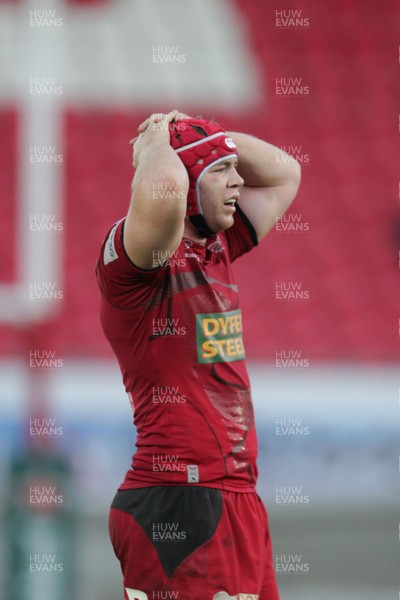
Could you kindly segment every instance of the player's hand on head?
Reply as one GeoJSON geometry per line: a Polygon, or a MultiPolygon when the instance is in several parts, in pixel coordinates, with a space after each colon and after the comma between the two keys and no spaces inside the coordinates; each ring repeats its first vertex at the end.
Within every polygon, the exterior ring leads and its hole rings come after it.
{"type": "Polygon", "coordinates": [[[179,112],[175,109],[167,113],[154,113],[147,118],[139,125],[138,129],[139,133],[142,133],[152,124],[157,127],[161,122],[165,121],[168,123],[172,121],[179,112]]]}
{"type": "Polygon", "coordinates": [[[163,143],[168,144],[170,143],[169,124],[173,119],[177,112],[176,110],[166,114],[160,113],[156,113],[150,116],[139,128],[139,135],[131,140],[129,144],[133,145],[133,165],[136,169],[139,161],[140,154],[145,147],[153,143],[163,143]]]}
{"type": "Polygon", "coordinates": [[[175,117],[175,121],[184,120],[182,119],[194,118],[182,112],[178,111],[175,117]]]}
{"type": "Polygon", "coordinates": [[[155,119],[156,124],[162,117],[166,117],[168,123],[172,121],[179,121],[184,119],[191,118],[190,116],[175,109],[164,115],[162,113],[154,114],[147,118],[139,125],[138,130],[140,133],[146,130],[152,118],[156,118],[155,119]]]}

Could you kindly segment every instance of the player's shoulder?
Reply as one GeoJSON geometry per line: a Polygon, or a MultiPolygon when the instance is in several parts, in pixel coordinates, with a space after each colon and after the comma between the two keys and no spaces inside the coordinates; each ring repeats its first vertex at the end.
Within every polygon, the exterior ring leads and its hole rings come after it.
{"type": "Polygon", "coordinates": [[[159,266],[155,259],[154,268],[146,270],[140,268],[134,264],[126,252],[123,241],[123,230],[125,217],[112,225],[109,229],[102,243],[98,257],[95,271],[100,291],[108,302],[117,308],[132,308],[140,305],[154,292],[154,288],[158,286],[165,275],[165,269],[159,266]]]}

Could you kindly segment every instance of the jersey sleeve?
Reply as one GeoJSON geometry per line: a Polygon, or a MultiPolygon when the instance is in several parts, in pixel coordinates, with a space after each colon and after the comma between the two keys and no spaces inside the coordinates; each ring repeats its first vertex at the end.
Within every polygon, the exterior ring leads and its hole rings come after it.
{"type": "Polygon", "coordinates": [[[254,228],[249,220],[237,203],[236,207],[236,211],[234,219],[234,225],[224,232],[227,240],[229,252],[230,262],[234,262],[239,257],[253,249],[258,243],[257,236],[254,228]]]}
{"type": "Polygon", "coordinates": [[[128,256],[123,244],[123,231],[125,218],[116,223],[108,233],[101,247],[96,266],[96,275],[100,291],[108,302],[116,308],[127,309],[136,307],[145,302],[165,275],[165,270],[162,266],[151,270],[142,270],[133,263],[128,256]]]}

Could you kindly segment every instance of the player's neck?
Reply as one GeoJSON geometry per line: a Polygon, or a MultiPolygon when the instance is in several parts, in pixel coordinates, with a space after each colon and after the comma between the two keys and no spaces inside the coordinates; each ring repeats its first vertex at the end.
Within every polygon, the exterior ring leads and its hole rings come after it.
{"type": "Polygon", "coordinates": [[[203,245],[207,244],[206,243],[206,238],[199,235],[197,231],[187,217],[185,220],[184,227],[184,231],[183,236],[188,239],[194,242],[203,245]]]}

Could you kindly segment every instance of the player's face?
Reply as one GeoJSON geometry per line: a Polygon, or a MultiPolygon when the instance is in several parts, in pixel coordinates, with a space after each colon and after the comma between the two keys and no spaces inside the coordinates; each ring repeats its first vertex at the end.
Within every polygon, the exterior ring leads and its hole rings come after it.
{"type": "Polygon", "coordinates": [[[237,158],[231,158],[218,164],[205,173],[200,182],[200,192],[201,204],[205,220],[211,229],[216,233],[232,226],[234,222],[234,214],[236,210],[235,206],[239,199],[240,189],[243,185],[244,181],[236,170],[237,162],[237,158]]]}

